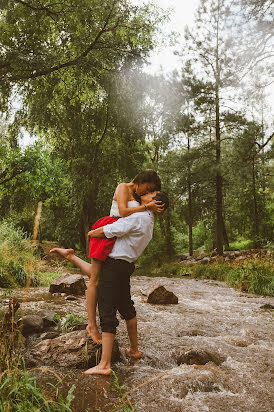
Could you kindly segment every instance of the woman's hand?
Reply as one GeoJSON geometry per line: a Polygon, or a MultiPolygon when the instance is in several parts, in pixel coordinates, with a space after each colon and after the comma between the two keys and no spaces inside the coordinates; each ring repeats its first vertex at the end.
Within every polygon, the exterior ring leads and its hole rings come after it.
{"type": "Polygon", "coordinates": [[[161,215],[163,213],[164,209],[164,203],[160,201],[152,200],[152,201],[147,204],[146,203],[146,208],[151,211],[155,214],[157,215],[161,215]]]}
{"type": "Polygon", "coordinates": [[[93,231],[89,231],[88,234],[89,238],[91,236],[92,232],[93,231]]]}

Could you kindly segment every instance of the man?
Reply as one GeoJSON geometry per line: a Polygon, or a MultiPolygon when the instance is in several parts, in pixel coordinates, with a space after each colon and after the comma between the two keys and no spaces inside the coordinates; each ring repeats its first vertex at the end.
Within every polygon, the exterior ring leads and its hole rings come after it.
{"type": "MultiPolygon", "coordinates": [[[[99,277],[98,294],[98,303],[101,329],[102,331],[102,355],[100,363],[95,367],[91,368],[84,372],[86,374],[96,374],[109,375],[111,372],[111,357],[116,328],[119,323],[116,317],[117,310],[119,311],[123,319],[125,319],[130,343],[130,347],[126,351],[127,356],[138,359],[142,356],[138,349],[137,328],[137,321],[135,308],[130,293],[130,277],[134,270],[134,263],[144,250],[152,238],[154,222],[154,214],[147,210],[143,212],[138,212],[112,223],[89,232],[89,236],[95,238],[117,238],[111,252],[105,262],[103,262],[101,272],[99,277]]],[[[84,261],[75,255],[73,249],[66,249],[54,248],[50,252],[56,252],[78,266],[84,274],[89,274],[90,264],[84,261]]],[[[164,203],[163,213],[169,205],[168,196],[163,192],[156,191],[142,196],[142,205],[146,205],[153,200],[160,201],[164,203]]]]}
{"type": "MultiPolygon", "coordinates": [[[[84,372],[86,374],[98,374],[109,375],[111,372],[111,357],[116,328],[119,324],[116,315],[118,309],[123,319],[125,319],[130,343],[130,347],[126,351],[127,355],[136,359],[140,359],[141,355],[138,349],[137,328],[137,321],[135,308],[130,293],[130,277],[134,270],[134,263],[146,247],[152,238],[154,222],[154,217],[153,212],[147,211],[133,214],[127,217],[123,218],[112,224],[104,226],[93,231],[89,232],[89,236],[97,238],[117,238],[112,251],[109,256],[103,264],[99,278],[98,293],[98,303],[101,329],[102,331],[102,355],[100,363],[96,366],[84,372]]],[[[152,199],[164,202],[164,210],[167,208],[169,203],[167,195],[163,192],[153,192],[142,196],[142,204],[148,204],[152,199]]]]}

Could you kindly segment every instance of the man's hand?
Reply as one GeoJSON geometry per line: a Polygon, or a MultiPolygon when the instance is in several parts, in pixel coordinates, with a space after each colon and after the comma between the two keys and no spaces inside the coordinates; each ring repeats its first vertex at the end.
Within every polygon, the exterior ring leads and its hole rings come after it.
{"type": "Polygon", "coordinates": [[[94,238],[106,238],[106,236],[104,234],[103,227],[99,227],[101,228],[98,228],[94,230],[92,230],[88,232],[88,236],[94,238]]]}

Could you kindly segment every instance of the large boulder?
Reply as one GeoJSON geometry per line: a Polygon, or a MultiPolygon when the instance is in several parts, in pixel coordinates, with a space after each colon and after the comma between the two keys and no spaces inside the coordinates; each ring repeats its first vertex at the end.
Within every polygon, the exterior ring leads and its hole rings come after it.
{"type": "Polygon", "coordinates": [[[190,350],[180,355],[177,359],[177,364],[179,365],[183,364],[192,365],[194,364],[199,365],[204,365],[209,362],[212,362],[219,366],[220,364],[224,362],[225,359],[226,358],[218,354],[207,352],[209,351],[202,350],[196,351],[198,350],[190,350]]]}
{"type": "Polygon", "coordinates": [[[178,304],[178,297],[172,292],[166,290],[164,286],[160,286],[148,295],[147,303],[156,304],[178,304]]]}
{"type": "Polygon", "coordinates": [[[59,277],[50,285],[49,292],[52,293],[64,293],[70,295],[85,295],[85,290],[87,289],[84,278],[82,275],[76,274],[69,274],[65,273],[59,277]]]}
{"type": "MultiPolygon", "coordinates": [[[[89,337],[86,331],[82,330],[83,331],[75,331],[65,334],[53,339],[48,339],[44,340],[33,347],[26,353],[24,355],[27,365],[53,365],[58,367],[75,368],[87,368],[95,366],[99,361],[101,357],[101,345],[95,344],[89,337]]],[[[115,362],[120,360],[120,351],[117,342],[115,340],[112,355],[112,361],[115,362]]]]}

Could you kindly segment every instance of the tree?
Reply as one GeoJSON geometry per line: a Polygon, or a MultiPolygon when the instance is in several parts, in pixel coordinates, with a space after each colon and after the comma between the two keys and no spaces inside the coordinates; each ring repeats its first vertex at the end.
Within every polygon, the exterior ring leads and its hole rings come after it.
{"type": "Polygon", "coordinates": [[[50,75],[77,66],[89,72],[93,76],[101,70],[117,70],[117,54],[123,59],[130,57],[134,58],[146,54],[152,47],[151,37],[156,25],[161,21],[162,16],[157,17],[151,6],[138,7],[132,5],[126,0],[121,1],[113,0],[80,0],[74,3],[69,0],[62,0],[57,2],[42,0],[38,3],[33,0],[16,0],[12,2],[6,0],[2,0],[0,17],[1,25],[0,43],[1,47],[0,62],[0,86],[4,96],[9,97],[14,84],[21,86],[27,82],[37,78],[50,75]]]}

